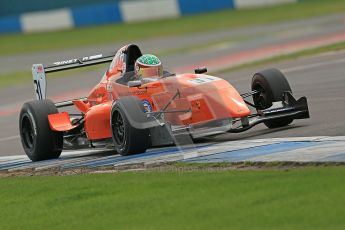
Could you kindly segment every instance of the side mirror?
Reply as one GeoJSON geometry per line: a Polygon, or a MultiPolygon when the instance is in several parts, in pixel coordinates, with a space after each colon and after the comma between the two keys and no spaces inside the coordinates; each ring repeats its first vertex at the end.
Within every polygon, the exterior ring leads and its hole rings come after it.
{"type": "Polygon", "coordinates": [[[195,74],[202,74],[207,72],[207,68],[205,67],[200,67],[194,70],[195,74]]]}
{"type": "Polygon", "coordinates": [[[135,80],[133,81],[129,81],[127,85],[130,87],[140,87],[142,84],[143,83],[139,80],[135,80]]]}

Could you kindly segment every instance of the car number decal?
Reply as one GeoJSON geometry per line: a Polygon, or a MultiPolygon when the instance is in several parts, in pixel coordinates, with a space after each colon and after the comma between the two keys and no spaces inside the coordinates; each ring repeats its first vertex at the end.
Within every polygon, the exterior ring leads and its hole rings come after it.
{"type": "Polygon", "coordinates": [[[208,77],[198,77],[194,79],[189,80],[188,82],[192,83],[193,84],[201,84],[208,83],[213,81],[220,80],[221,78],[210,76],[206,76],[208,77]]]}

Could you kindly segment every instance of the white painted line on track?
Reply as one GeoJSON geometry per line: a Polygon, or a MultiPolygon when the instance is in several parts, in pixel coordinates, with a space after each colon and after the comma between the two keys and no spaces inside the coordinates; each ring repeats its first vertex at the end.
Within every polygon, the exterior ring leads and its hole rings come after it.
{"type": "Polygon", "coordinates": [[[12,156],[4,156],[0,157],[0,163],[2,162],[6,162],[18,160],[28,159],[29,158],[25,155],[16,155],[12,156]]]}
{"type": "Polygon", "coordinates": [[[13,140],[20,138],[20,136],[18,135],[14,135],[16,136],[12,136],[1,138],[0,137],[0,142],[6,141],[13,140]]]}
{"type": "Polygon", "coordinates": [[[29,164],[21,166],[16,167],[8,170],[9,172],[26,169],[35,168],[35,172],[36,171],[57,167],[59,167],[64,164],[74,163],[81,162],[94,159],[97,159],[97,157],[91,156],[87,157],[79,158],[67,158],[56,160],[52,160],[48,162],[40,161],[42,162],[36,162],[29,164]]]}
{"type": "Polygon", "coordinates": [[[257,157],[249,158],[248,161],[270,162],[277,161],[312,162],[317,162],[321,160],[319,159],[330,157],[336,155],[335,153],[345,153],[345,146],[343,140],[335,143],[333,142],[326,144],[308,147],[279,153],[272,155],[265,155],[257,157]]]}
{"type": "Polygon", "coordinates": [[[312,137],[271,138],[267,139],[246,140],[234,141],[227,141],[220,143],[209,143],[206,145],[184,146],[181,151],[174,147],[160,148],[152,149],[145,153],[126,157],[114,154],[114,151],[107,149],[90,149],[71,151],[64,151],[59,159],[36,162],[31,162],[25,155],[0,157],[0,171],[6,170],[9,172],[14,172],[18,170],[31,169],[37,171],[53,168],[66,168],[71,169],[81,167],[94,168],[104,166],[114,166],[140,164],[147,165],[158,163],[172,162],[189,160],[193,162],[218,162],[267,161],[322,162],[324,158],[328,161],[335,159],[339,162],[345,162],[345,136],[316,136],[312,137]]]}
{"type": "Polygon", "coordinates": [[[335,60],[323,62],[321,62],[305,65],[298,66],[284,69],[281,70],[286,73],[291,72],[299,71],[309,69],[316,68],[314,67],[326,66],[332,64],[336,64],[343,63],[345,62],[345,58],[343,59],[335,60]]]}

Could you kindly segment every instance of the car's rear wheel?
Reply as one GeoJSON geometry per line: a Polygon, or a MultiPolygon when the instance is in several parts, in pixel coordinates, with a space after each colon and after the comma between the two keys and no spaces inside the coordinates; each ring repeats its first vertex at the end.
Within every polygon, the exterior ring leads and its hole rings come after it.
{"type": "MultiPolygon", "coordinates": [[[[260,92],[260,93],[253,95],[253,99],[254,103],[258,110],[268,109],[272,104],[274,102],[283,100],[283,93],[287,91],[291,92],[291,88],[285,76],[280,70],[276,69],[266,69],[255,74],[252,79],[252,90],[256,90],[260,92]]],[[[265,121],[264,124],[269,128],[274,128],[286,126],[290,124],[294,120],[291,118],[278,118],[271,120],[265,121]]]]}
{"type": "Polygon", "coordinates": [[[22,107],[20,112],[19,123],[19,128],[22,145],[27,156],[33,161],[38,161],[42,160],[58,158],[62,152],[63,144],[63,133],[51,130],[49,124],[48,119],[48,115],[58,113],[58,111],[53,102],[49,100],[38,100],[25,103],[22,107]]]}
{"type": "Polygon", "coordinates": [[[146,151],[150,144],[149,129],[142,129],[134,126],[129,122],[129,118],[130,114],[134,114],[142,116],[146,116],[144,107],[140,100],[132,96],[123,97],[116,101],[113,105],[111,113],[111,120],[112,134],[115,150],[120,154],[125,156],[128,155],[143,153],[146,151]],[[123,108],[126,108],[127,113],[123,108]]]}

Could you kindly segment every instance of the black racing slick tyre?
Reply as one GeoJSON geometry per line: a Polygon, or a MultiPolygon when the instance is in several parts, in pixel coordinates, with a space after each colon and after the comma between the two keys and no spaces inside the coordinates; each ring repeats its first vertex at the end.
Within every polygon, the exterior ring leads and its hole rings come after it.
{"type": "Polygon", "coordinates": [[[27,156],[33,161],[38,161],[57,158],[59,157],[62,151],[63,145],[63,133],[51,130],[48,120],[48,115],[58,113],[57,109],[53,102],[49,100],[38,100],[34,101],[26,102],[22,107],[20,112],[19,121],[19,128],[22,145],[27,156]]]}
{"type": "MultiPolygon", "coordinates": [[[[276,69],[266,69],[255,74],[252,79],[252,90],[256,90],[260,92],[260,93],[253,95],[253,99],[254,103],[258,110],[266,109],[272,106],[272,102],[281,101],[283,100],[283,93],[287,91],[292,93],[291,88],[285,76],[280,70],[276,69]]],[[[278,118],[271,120],[265,121],[264,124],[269,128],[276,128],[286,126],[290,124],[294,120],[291,118],[278,118]]]]}
{"type": "Polygon", "coordinates": [[[149,129],[141,129],[137,127],[133,127],[129,121],[129,116],[136,117],[140,116],[141,120],[146,118],[145,110],[143,105],[141,101],[137,98],[133,96],[127,96],[121,98],[114,102],[111,113],[111,118],[112,136],[115,149],[119,154],[124,156],[136,154],[143,153],[149,148],[150,142],[149,129]]]}

